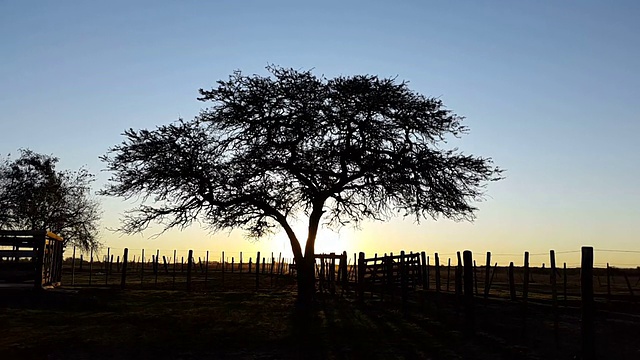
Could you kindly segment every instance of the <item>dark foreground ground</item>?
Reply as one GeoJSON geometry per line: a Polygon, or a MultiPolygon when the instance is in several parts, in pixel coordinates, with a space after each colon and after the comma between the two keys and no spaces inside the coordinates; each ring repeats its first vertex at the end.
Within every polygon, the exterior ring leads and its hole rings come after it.
{"type": "Polygon", "coordinates": [[[473,338],[467,338],[444,316],[415,315],[403,316],[398,308],[390,304],[370,302],[358,306],[346,296],[335,299],[326,296],[317,303],[317,311],[310,317],[296,316],[294,310],[294,284],[282,284],[277,287],[260,292],[242,290],[209,292],[192,292],[152,289],[78,288],[62,288],[38,298],[29,292],[4,292],[0,298],[0,359],[526,359],[573,358],[572,351],[564,351],[561,356],[548,356],[554,351],[542,345],[536,349],[505,341],[509,337],[480,334],[473,338]]]}

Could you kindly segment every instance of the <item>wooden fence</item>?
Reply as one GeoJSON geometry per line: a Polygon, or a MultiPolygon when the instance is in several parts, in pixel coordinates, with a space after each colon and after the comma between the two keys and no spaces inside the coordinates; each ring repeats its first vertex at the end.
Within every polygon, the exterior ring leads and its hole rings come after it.
{"type": "Polygon", "coordinates": [[[593,269],[594,250],[590,247],[582,247],[581,268],[567,269],[566,262],[561,268],[556,265],[555,250],[549,251],[549,268],[530,268],[529,253],[525,251],[523,265],[517,269],[512,261],[507,268],[491,262],[491,253],[487,252],[484,266],[477,266],[470,251],[458,252],[454,266],[448,258],[446,266],[441,263],[438,253],[433,254],[435,262],[432,266],[425,252],[394,255],[366,258],[364,253],[359,254],[357,265],[357,279],[353,283],[360,302],[370,299],[381,301],[395,296],[401,300],[403,314],[407,313],[408,303],[415,298],[430,298],[442,306],[444,302],[439,300],[446,296],[447,303],[455,305],[456,312],[464,317],[463,331],[471,337],[476,331],[476,315],[487,310],[488,301],[508,301],[520,308],[522,332],[526,334],[528,323],[535,319],[530,318],[531,306],[543,306],[551,309],[554,335],[558,347],[560,306],[565,309],[574,308],[580,311],[580,331],[583,359],[590,359],[594,357],[596,311],[608,311],[608,304],[615,303],[616,309],[630,309],[630,316],[637,316],[639,312],[637,293],[640,282],[640,269],[614,269],[608,265],[603,269],[593,269]],[[599,291],[595,292],[596,284],[599,291]]]}
{"type": "Polygon", "coordinates": [[[194,286],[204,289],[212,289],[217,286],[239,285],[240,281],[244,287],[254,280],[256,289],[274,285],[274,281],[292,274],[294,269],[291,259],[286,259],[281,256],[261,257],[261,252],[245,261],[242,251],[237,261],[235,257],[228,258],[223,251],[219,260],[213,260],[208,250],[203,256],[194,256],[194,250],[189,250],[187,256],[178,257],[176,249],[170,254],[161,255],[159,250],[149,256],[144,249],[137,255],[132,255],[126,247],[121,255],[112,253],[111,248],[107,248],[107,254],[100,259],[91,252],[86,260],[82,254],[77,259],[74,248],[72,257],[66,261],[67,268],[65,270],[71,277],[70,286],[119,286],[123,289],[129,287],[133,287],[194,290],[194,286]]]}

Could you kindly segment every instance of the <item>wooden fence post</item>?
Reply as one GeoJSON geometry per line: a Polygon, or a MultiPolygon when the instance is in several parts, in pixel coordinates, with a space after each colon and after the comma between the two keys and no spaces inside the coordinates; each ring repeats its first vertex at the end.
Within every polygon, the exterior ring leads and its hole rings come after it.
{"type": "Polygon", "coordinates": [[[514,270],[514,263],[510,262],[508,270],[508,279],[510,295],[510,300],[512,301],[516,301],[516,291],[515,287],[514,270]]]}
{"type": "Polygon", "coordinates": [[[222,254],[221,263],[222,267],[221,276],[221,280],[222,286],[224,286],[225,274],[225,265],[226,261],[225,257],[225,253],[223,250],[222,254]]]}
{"type": "Polygon", "coordinates": [[[429,288],[429,282],[426,258],[426,252],[422,250],[421,254],[422,270],[422,286],[424,290],[428,290],[429,288]]]}
{"type": "Polygon", "coordinates": [[[451,260],[449,257],[447,267],[447,278],[446,287],[446,291],[449,292],[450,288],[450,270],[451,260]]]}
{"type": "Polygon", "coordinates": [[[121,277],[121,289],[125,289],[126,285],[127,266],[128,264],[128,248],[125,248],[124,250],[121,277]]]}
{"type": "Polygon", "coordinates": [[[335,274],[335,261],[336,257],[334,252],[330,253],[331,258],[329,273],[330,280],[329,284],[331,296],[335,295],[335,287],[336,283],[335,274]]]}
{"type": "Polygon", "coordinates": [[[89,271],[89,285],[93,284],[92,283],[92,275],[93,257],[93,248],[91,248],[90,250],[90,254],[89,271]]]}
{"type": "Polygon", "coordinates": [[[205,288],[206,290],[208,280],[208,276],[209,260],[209,252],[207,249],[206,253],[206,257],[205,272],[205,288]]]}
{"type": "Polygon", "coordinates": [[[365,254],[364,252],[360,252],[358,258],[358,297],[360,302],[364,301],[364,287],[365,265],[365,254]]]}
{"type": "Polygon", "coordinates": [[[348,264],[347,255],[346,251],[343,251],[342,256],[340,260],[340,263],[342,266],[341,272],[342,270],[341,278],[342,282],[342,286],[347,286],[348,284],[348,264]]]}
{"type": "Polygon", "coordinates": [[[189,250],[188,254],[187,265],[187,291],[190,292],[192,288],[191,285],[191,275],[193,264],[193,250],[189,250]]]}
{"type": "Polygon", "coordinates": [[[527,303],[528,297],[529,275],[529,252],[524,252],[524,274],[523,285],[522,304],[523,322],[522,331],[523,337],[526,333],[527,327],[527,303]]]}
{"type": "Polygon", "coordinates": [[[430,288],[430,258],[428,255],[426,258],[426,268],[427,286],[427,290],[431,289],[430,288]]]}
{"type": "Polygon", "coordinates": [[[76,251],[76,247],[74,244],[73,248],[72,261],[72,283],[72,287],[75,283],[75,263],[76,251]]]}
{"type": "Polygon", "coordinates": [[[465,320],[465,333],[470,336],[475,333],[475,327],[474,304],[473,283],[474,269],[472,256],[472,252],[466,249],[463,254],[464,260],[464,286],[465,320]]]}
{"type": "Polygon", "coordinates": [[[592,360],[596,358],[595,351],[594,305],[593,286],[593,247],[582,247],[581,268],[581,291],[582,311],[581,328],[582,354],[584,360],[592,360]]]}
{"type": "Polygon", "coordinates": [[[157,287],[158,281],[159,263],[159,249],[157,249],[154,265],[154,274],[155,278],[154,282],[156,287],[157,287]]]}
{"type": "Polygon", "coordinates": [[[476,260],[473,260],[473,277],[475,293],[476,297],[478,294],[478,284],[477,273],[477,269],[476,260]]]}
{"type": "Polygon", "coordinates": [[[457,264],[455,272],[455,288],[456,298],[458,302],[460,302],[460,298],[463,294],[463,286],[462,282],[463,276],[463,268],[461,255],[460,251],[457,251],[456,256],[457,254],[457,264]]]}
{"type": "Polygon", "coordinates": [[[141,259],[141,264],[140,279],[141,285],[143,284],[144,272],[144,249],[142,249],[141,252],[141,256],[140,261],[141,259]]]}
{"type": "Polygon", "coordinates": [[[107,252],[107,256],[104,263],[103,262],[105,273],[105,285],[107,285],[108,284],[109,268],[107,265],[107,262],[109,258],[110,254],[110,249],[108,246],[107,252]]]}
{"type": "Polygon", "coordinates": [[[407,268],[407,264],[404,250],[402,251],[400,253],[400,273],[401,295],[401,305],[402,311],[405,316],[407,315],[408,289],[407,268]]]}
{"type": "Polygon", "coordinates": [[[240,256],[239,259],[239,273],[242,273],[243,261],[243,254],[241,251],[239,255],[240,256]]]}
{"type": "Polygon", "coordinates": [[[256,268],[256,290],[257,292],[259,288],[259,284],[260,266],[260,253],[258,250],[257,254],[255,266],[256,268]]]}
{"type": "Polygon", "coordinates": [[[557,299],[556,273],[556,266],[555,251],[550,249],[550,265],[551,271],[550,278],[552,294],[552,302],[554,321],[554,336],[555,344],[558,349],[559,345],[559,319],[557,299]]]}
{"type": "Polygon", "coordinates": [[[485,274],[484,292],[483,295],[484,299],[488,299],[489,289],[490,276],[491,264],[491,252],[487,251],[486,255],[485,274]]]}
{"type": "Polygon", "coordinates": [[[251,274],[252,272],[252,257],[250,257],[248,265],[248,273],[251,274]]]}
{"type": "Polygon", "coordinates": [[[611,299],[611,273],[609,263],[607,263],[606,270],[606,274],[607,280],[606,285],[607,283],[607,301],[609,302],[611,299]]]}
{"type": "Polygon", "coordinates": [[[436,291],[438,294],[441,290],[441,286],[440,269],[440,264],[438,252],[434,254],[435,258],[435,271],[436,291]]]}
{"type": "Polygon", "coordinates": [[[564,262],[563,265],[563,291],[564,305],[566,308],[567,304],[567,284],[568,280],[567,279],[567,269],[566,262],[564,262]]]}
{"type": "Polygon", "coordinates": [[[177,262],[177,251],[178,250],[174,249],[173,258],[173,268],[172,281],[172,285],[174,289],[175,287],[176,272],[177,262]]]}

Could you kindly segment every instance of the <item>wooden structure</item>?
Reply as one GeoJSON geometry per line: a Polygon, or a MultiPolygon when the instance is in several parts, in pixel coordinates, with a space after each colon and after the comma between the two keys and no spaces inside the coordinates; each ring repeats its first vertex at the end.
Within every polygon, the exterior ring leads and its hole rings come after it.
{"type": "Polygon", "coordinates": [[[45,231],[22,231],[0,230],[0,283],[28,283],[33,282],[34,288],[38,289],[49,286],[58,286],[61,282],[63,255],[63,239],[54,233],[45,231]]]}

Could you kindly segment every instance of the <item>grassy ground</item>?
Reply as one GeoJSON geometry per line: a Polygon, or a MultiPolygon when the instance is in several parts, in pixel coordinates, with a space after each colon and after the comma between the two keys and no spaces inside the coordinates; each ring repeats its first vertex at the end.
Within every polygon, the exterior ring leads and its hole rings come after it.
{"type": "Polygon", "coordinates": [[[42,359],[141,359],[152,358],[191,359],[214,358],[253,359],[356,359],[429,358],[437,349],[427,341],[417,341],[402,334],[403,320],[389,321],[371,317],[346,302],[322,301],[313,317],[299,318],[294,315],[293,293],[290,286],[267,292],[243,292],[187,293],[183,291],[153,290],[78,289],[50,293],[41,300],[25,294],[15,294],[3,297],[4,303],[0,311],[0,323],[5,330],[0,338],[0,359],[42,359]]]}
{"type": "MultiPolygon", "coordinates": [[[[211,283],[209,287],[194,285],[194,291],[172,290],[170,284],[165,287],[133,286],[124,291],[114,287],[64,287],[37,297],[29,291],[1,292],[0,298],[0,359],[446,359],[500,359],[571,358],[579,332],[573,321],[561,324],[563,350],[555,351],[552,344],[537,335],[550,334],[551,323],[547,319],[548,311],[530,314],[529,342],[519,341],[518,307],[512,315],[507,304],[482,306],[482,314],[490,314],[478,318],[479,332],[474,338],[467,338],[459,332],[461,320],[460,314],[453,310],[453,297],[444,297],[436,307],[417,296],[407,316],[402,316],[397,300],[383,302],[372,298],[361,304],[354,303],[349,296],[334,298],[320,296],[313,315],[303,317],[294,311],[295,286],[290,279],[283,278],[256,292],[254,278],[228,277],[224,287],[211,283]]],[[[615,358],[634,359],[638,348],[632,339],[637,330],[637,325],[629,324],[608,336],[608,344],[626,334],[629,339],[619,342],[631,348],[618,350],[615,358]]]]}
{"type": "Polygon", "coordinates": [[[27,292],[5,293],[0,303],[0,328],[4,330],[0,340],[0,358],[5,359],[307,359],[459,359],[471,351],[480,358],[494,358],[490,352],[477,350],[457,332],[438,327],[434,321],[425,327],[404,318],[397,310],[366,306],[357,306],[347,299],[321,299],[313,316],[301,317],[294,310],[294,287],[290,284],[266,291],[192,292],[148,289],[123,291],[111,288],[66,288],[37,297],[27,292]]]}

